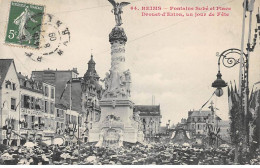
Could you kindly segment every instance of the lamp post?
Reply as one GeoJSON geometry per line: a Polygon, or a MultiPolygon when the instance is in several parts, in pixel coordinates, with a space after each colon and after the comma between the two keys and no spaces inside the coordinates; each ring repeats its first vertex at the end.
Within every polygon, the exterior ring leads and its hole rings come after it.
{"type": "MultiPolygon", "coordinates": [[[[241,50],[235,49],[230,49],[223,52],[219,57],[219,62],[217,63],[220,63],[220,59],[222,55],[223,60],[226,59],[231,66],[232,67],[239,63],[240,63],[239,80],[239,94],[241,99],[241,103],[240,108],[244,113],[244,124],[245,134],[244,143],[246,146],[246,150],[249,144],[249,122],[247,117],[248,115],[249,107],[248,109],[249,101],[249,62],[250,52],[253,52],[256,44],[257,33],[260,29],[260,26],[256,27],[253,41],[251,44],[251,39],[252,19],[252,15],[254,8],[254,4],[255,0],[251,0],[250,2],[247,0],[242,0],[244,1],[243,6],[243,18],[242,33],[241,46],[241,50]],[[244,53],[245,33],[245,27],[246,13],[249,12],[248,37],[246,47],[246,54],[244,53]],[[240,55],[240,59],[228,58],[227,59],[226,54],[229,50],[232,53],[236,53],[240,55]]],[[[217,79],[212,85],[212,87],[214,87],[220,90],[224,86],[217,82],[217,79]]],[[[256,16],[257,21],[256,19],[257,24],[260,24],[260,16],[259,7],[258,9],[258,13],[256,16]]],[[[221,81],[221,75],[220,78],[218,77],[219,81],[221,81]]],[[[218,95],[221,95],[221,91],[220,94],[218,95]]]]}
{"type": "MultiPolygon", "coordinates": [[[[247,78],[247,80],[241,80],[241,83],[239,87],[240,89],[240,93],[244,93],[240,95],[241,104],[239,105],[242,112],[243,110],[244,112],[244,120],[243,122],[245,130],[244,133],[244,138],[247,149],[248,144],[249,134],[248,129],[247,131],[248,125],[247,115],[248,109],[248,99],[247,99],[249,95],[248,82],[248,72],[247,68],[249,63],[248,60],[248,54],[242,53],[243,59],[234,57],[234,54],[240,57],[241,55],[241,50],[233,48],[224,51],[219,55],[218,64],[218,68],[217,79],[212,83],[212,87],[217,89],[216,90],[215,92],[216,96],[220,97],[224,94],[222,88],[226,87],[227,83],[222,79],[222,75],[220,71],[220,63],[221,63],[227,68],[231,68],[237,65],[238,64],[242,64],[243,70],[240,69],[240,73],[244,73],[241,75],[247,78]],[[232,56],[229,55],[232,54],[232,56]]],[[[236,151],[235,153],[236,157],[234,158],[237,158],[238,153],[236,151]]]]}

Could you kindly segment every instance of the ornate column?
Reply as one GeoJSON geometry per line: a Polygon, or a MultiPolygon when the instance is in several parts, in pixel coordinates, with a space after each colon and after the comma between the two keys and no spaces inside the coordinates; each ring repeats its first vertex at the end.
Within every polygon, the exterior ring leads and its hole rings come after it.
{"type": "Polygon", "coordinates": [[[130,90],[131,77],[130,70],[126,68],[125,57],[125,46],[127,39],[127,37],[125,33],[123,28],[118,26],[115,26],[109,35],[109,41],[111,45],[111,67],[109,71],[110,72],[106,74],[106,78],[104,79],[105,83],[105,91],[103,95],[103,98],[126,98],[130,97],[130,93],[131,89],[130,90]]]}

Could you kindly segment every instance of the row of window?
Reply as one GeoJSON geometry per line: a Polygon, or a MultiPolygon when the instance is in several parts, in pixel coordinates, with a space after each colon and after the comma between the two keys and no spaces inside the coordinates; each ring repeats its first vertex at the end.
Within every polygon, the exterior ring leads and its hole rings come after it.
{"type": "Polygon", "coordinates": [[[204,124],[200,125],[202,124],[196,124],[196,127],[198,128],[195,128],[195,124],[193,124],[192,127],[192,129],[195,129],[201,130],[206,128],[206,125],[204,124]]]}
{"type": "Polygon", "coordinates": [[[20,128],[31,129],[46,129],[51,128],[49,129],[54,129],[54,119],[45,118],[32,116],[24,115],[24,120],[23,120],[21,125],[22,127],[20,128]]]}
{"type": "Polygon", "coordinates": [[[46,100],[42,100],[38,98],[27,96],[29,95],[22,95],[21,100],[21,104],[22,108],[32,109],[41,110],[44,112],[54,114],[54,112],[55,106],[53,102],[49,102],[46,100]]]}
{"type": "MultiPolygon", "coordinates": [[[[23,115],[24,120],[22,121],[21,128],[28,129],[43,129],[54,128],[54,121],[53,119],[38,117],[26,115],[23,115]]],[[[60,122],[56,122],[56,129],[62,129],[62,131],[65,127],[64,128],[64,123],[60,122]]],[[[77,124],[76,119],[78,118],[75,116],[71,116],[71,123],[77,124]]],[[[79,125],[81,128],[82,124],[82,119],[80,116],[79,121],[79,125]]],[[[13,125],[18,125],[14,123],[13,123],[13,125]]]]}
{"type": "Polygon", "coordinates": [[[202,117],[201,118],[199,117],[194,117],[193,119],[192,117],[192,122],[205,122],[207,118],[205,117],[206,118],[202,117]]]}
{"type": "MultiPolygon", "coordinates": [[[[5,87],[8,89],[16,90],[16,84],[12,82],[8,81],[6,81],[5,87]]],[[[44,86],[43,93],[44,91],[44,96],[48,97],[49,95],[49,87],[48,86],[44,86]]],[[[54,94],[55,96],[54,89],[52,86],[50,94],[52,99],[54,99],[54,94]]]]}
{"type": "MultiPolygon", "coordinates": [[[[47,113],[49,112],[49,102],[47,101],[42,101],[42,100],[37,98],[35,99],[34,97],[30,97],[26,95],[22,95],[22,103],[21,103],[23,108],[31,109],[42,110],[47,113]]],[[[56,117],[64,118],[64,110],[58,109],[57,109],[56,113],[56,117]]],[[[15,98],[11,98],[11,108],[12,110],[16,110],[16,100],[15,98]]],[[[50,110],[51,114],[53,114],[54,108],[54,104],[52,101],[50,104],[50,110]]]]}

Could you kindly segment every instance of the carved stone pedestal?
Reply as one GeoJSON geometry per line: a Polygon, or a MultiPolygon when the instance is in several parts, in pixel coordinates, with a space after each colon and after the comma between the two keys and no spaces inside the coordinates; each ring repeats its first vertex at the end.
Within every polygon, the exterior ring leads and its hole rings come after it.
{"type": "Polygon", "coordinates": [[[101,114],[100,122],[93,125],[93,129],[90,129],[89,136],[89,141],[92,142],[98,141],[97,146],[114,146],[116,143],[119,147],[123,145],[123,141],[132,143],[136,143],[138,141],[143,141],[143,133],[138,130],[138,122],[134,121],[133,116],[133,105],[132,101],[127,99],[120,100],[106,99],[100,100],[101,114]]]}

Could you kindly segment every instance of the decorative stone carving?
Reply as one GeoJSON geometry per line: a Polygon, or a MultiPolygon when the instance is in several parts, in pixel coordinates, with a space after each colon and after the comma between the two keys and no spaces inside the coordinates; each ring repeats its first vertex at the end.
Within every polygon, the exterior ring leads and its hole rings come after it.
{"type": "Polygon", "coordinates": [[[119,97],[123,98],[124,97],[130,97],[131,87],[130,89],[131,78],[131,74],[129,70],[125,71],[120,75],[117,71],[110,70],[110,74],[108,73],[106,73],[106,77],[101,81],[105,82],[105,91],[103,95],[103,97],[107,98],[110,97],[114,98],[119,97]]]}
{"type": "Polygon", "coordinates": [[[106,117],[102,122],[100,126],[101,128],[108,127],[108,128],[115,127],[123,129],[124,128],[124,124],[120,118],[120,117],[115,116],[115,115],[112,114],[107,116],[106,117]]]}
{"type": "Polygon", "coordinates": [[[109,35],[109,42],[113,42],[117,40],[125,42],[127,41],[127,37],[125,33],[123,28],[118,26],[114,27],[109,35]]]}
{"type": "Polygon", "coordinates": [[[125,86],[127,94],[130,98],[131,95],[131,90],[130,86],[131,80],[131,74],[129,68],[128,70],[124,72],[125,80],[125,86]]]}
{"type": "Polygon", "coordinates": [[[110,71],[110,76],[111,84],[110,91],[113,91],[120,87],[120,78],[121,74],[120,76],[118,69],[117,71],[117,67],[115,64],[110,71]]]}
{"type": "Polygon", "coordinates": [[[112,50],[111,54],[112,52],[112,54],[117,53],[124,53],[125,51],[125,49],[123,48],[120,48],[112,50]]]}
{"type": "Polygon", "coordinates": [[[95,145],[96,147],[107,146],[109,145],[111,147],[116,147],[120,146],[119,147],[123,146],[123,142],[124,138],[123,131],[122,129],[114,128],[103,128],[100,133],[99,135],[99,139],[97,144],[95,145]]]}
{"type": "Polygon", "coordinates": [[[108,73],[106,73],[106,76],[104,80],[105,80],[105,89],[110,89],[111,87],[111,83],[110,74],[108,73]]]}

